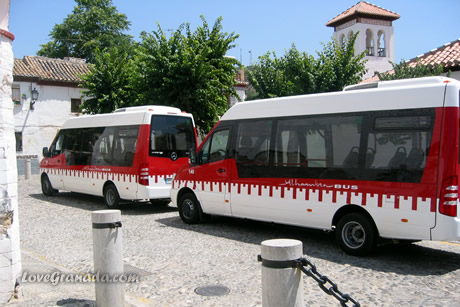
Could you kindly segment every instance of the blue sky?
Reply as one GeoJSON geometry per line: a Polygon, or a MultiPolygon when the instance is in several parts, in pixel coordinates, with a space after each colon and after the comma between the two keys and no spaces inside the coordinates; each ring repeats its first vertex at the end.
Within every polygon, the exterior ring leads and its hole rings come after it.
{"type": "MultiPolygon", "coordinates": [[[[320,1],[302,0],[273,1],[245,0],[221,1],[215,0],[111,0],[118,11],[125,14],[131,23],[129,34],[138,40],[140,31],[150,32],[157,29],[157,21],[164,30],[172,29],[176,30],[182,23],[189,22],[193,29],[201,23],[200,15],[204,15],[211,27],[219,16],[223,16],[223,30],[241,35],[236,42],[237,46],[227,54],[241,60],[245,66],[256,62],[258,57],[270,51],[274,51],[280,56],[294,43],[298,50],[314,55],[323,48],[321,43],[330,42],[334,29],[324,25],[332,18],[358,2],[358,0],[324,0],[320,1]]],[[[395,60],[398,64],[402,58],[407,60],[460,38],[460,0],[367,0],[371,3],[400,14],[401,18],[393,23],[395,31],[395,60]]],[[[60,24],[73,9],[76,4],[74,0],[11,0],[9,29],[16,37],[12,44],[15,58],[21,58],[26,55],[35,55],[41,45],[49,41],[49,34],[55,24],[60,24]]]]}

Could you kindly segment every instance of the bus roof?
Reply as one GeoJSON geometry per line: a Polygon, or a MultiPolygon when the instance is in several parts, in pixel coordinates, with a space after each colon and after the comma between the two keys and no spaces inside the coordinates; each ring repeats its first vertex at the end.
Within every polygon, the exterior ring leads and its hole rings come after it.
{"type": "Polygon", "coordinates": [[[192,115],[189,113],[183,113],[177,108],[162,106],[141,106],[139,107],[132,107],[119,109],[113,113],[109,113],[92,115],[84,115],[68,119],[63,125],[62,129],[80,128],[87,127],[97,127],[120,126],[131,125],[150,124],[151,119],[151,115],[183,116],[191,118],[193,123],[194,123],[192,115]]]}
{"type": "Polygon", "coordinates": [[[120,108],[114,111],[115,113],[124,112],[133,112],[148,111],[153,112],[157,114],[178,114],[182,113],[180,109],[178,108],[166,106],[154,105],[145,105],[143,106],[138,106],[132,107],[120,108]]]}
{"type": "MultiPolygon", "coordinates": [[[[446,83],[460,89],[460,82],[454,79],[442,77],[427,77],[423,78],[379,82],[377,86],[369,87],[359,90],[349,90],[338,92],[293,96],[249,101],[237,103],[222,116],[221,120],[249,119],[256,118],[277,117],[316,114],[346,113],[367,111],[439,107],[443,106],[446,83]]],[[[456,103],[458,107],[458,93],[456,103]]]]}

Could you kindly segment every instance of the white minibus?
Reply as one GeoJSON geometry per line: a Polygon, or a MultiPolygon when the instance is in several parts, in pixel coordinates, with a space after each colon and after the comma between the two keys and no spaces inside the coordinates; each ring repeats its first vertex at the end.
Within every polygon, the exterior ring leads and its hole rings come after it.
{"type": "Polygon", "coordinates": [[[194,149],[197,143],[195,126],[192,115],[184,112],[177,108],[162,106],[141,106],[119,109],[110,114],[90,115],[72,118],[66,121],[49,148],[43,148],[43,159],[40,164],[42,190],[44,194],[50,196],[60,190],[103,196],[108,208],[117,208],[123,200],[169,202],[172,175],[177,169],[188,161],[190,148],[194,149]]]}
{"type": "Polygon", "coordinates": [[[327,93],[278,98],[238,103],[225,113],[194,154],[190,163],[178,170],[173,181],[171,197],[185,223],[198,223],[207,215],[223,215],[334,231],[337,242],[346,253],[361,255],[371,252],[381,238],[413,241],[420,240],[460,240],[460,222],[458,201],[459,155],[459,109],[460,81],[439,76],[414,79],[381,82],[347,87],[343,92],[327,93]]]}

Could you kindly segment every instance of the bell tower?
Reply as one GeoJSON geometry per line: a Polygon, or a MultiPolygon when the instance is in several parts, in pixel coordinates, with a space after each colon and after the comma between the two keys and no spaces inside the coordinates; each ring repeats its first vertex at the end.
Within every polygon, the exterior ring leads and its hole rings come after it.
{"type": "Polygon", "coordinates": [[[369,71],[364,75],[364,79],[374,75],[375,71],[382,72],[393,69],[389,61],[394,62],[394,30],[392,24],[393,21],[399,19],[400,15],[396,13],[382,8],[370,3],[361,1],[343,12],[326,23],[326,26],[333,27],[334,31],[333,36],[341,46],[345,42],[354,34],[359,32],[355,44],[355,55],[365,51],[367,60],[366,67],[369,71]]]}

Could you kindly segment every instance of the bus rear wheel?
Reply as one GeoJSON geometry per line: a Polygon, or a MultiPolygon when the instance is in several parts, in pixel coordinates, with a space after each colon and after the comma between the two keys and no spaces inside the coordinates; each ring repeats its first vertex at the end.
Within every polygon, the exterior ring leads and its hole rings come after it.
{"type": "Polygon", "coordinates": [[[370,253],[375,248],[377,240],[377,231],[372,221],[364,215],[360,213],[349,213],[342,217],[339,221],[336,228],[336,239],[342,250],[351,255],[362,256],[370,253]]]}
{"type": "Polygon", "coordinates": [[[47,175],[43,174],[41,178],[41,183],[42,193],[46,196],[51,196],[57,193],[59,191],[52,187],[52,185],[47,175]]]}
{"type": "Polygon", "coordinates": [[[180,197],[178,204],[178,208],[179,214],[183,222],[188,224],[192,224],[199,223],[201,220],[202,210],[200,205],[194,194],[190,193],[187,193],[180,197]]]}
{"type": "Polygon", "coordinates": [[[120,197],[115,185],[111,184],[108,184],[104,189],[104,194],[103,192],[104,200],[105,203],[108,209],[118,209],[120,206],[120,197]]]}

